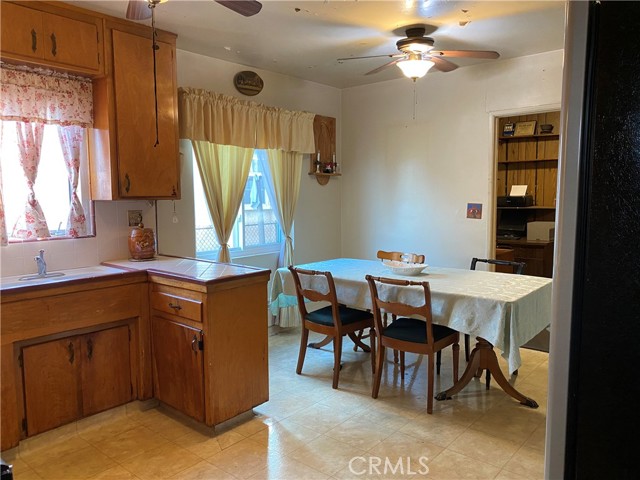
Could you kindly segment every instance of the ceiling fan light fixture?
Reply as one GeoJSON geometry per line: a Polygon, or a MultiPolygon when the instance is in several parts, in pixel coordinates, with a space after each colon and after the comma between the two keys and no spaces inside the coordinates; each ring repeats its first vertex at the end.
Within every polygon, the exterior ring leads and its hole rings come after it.
{"type": "Polygon", "coordinates": [[[410,56],[408,59],[399,61],[396,64],[402,71],[405,76],[412,79],[415,82],[418,78],[422,78],[429,70],[434,64],[434,62],[429,60],[425,60],[418,56],[410,56]]]}

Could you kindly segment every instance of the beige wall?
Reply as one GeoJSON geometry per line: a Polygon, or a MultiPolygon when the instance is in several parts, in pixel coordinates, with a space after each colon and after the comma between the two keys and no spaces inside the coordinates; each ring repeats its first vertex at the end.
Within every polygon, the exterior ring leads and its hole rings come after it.
{"type": "Polygon", "coordinates": [[[433,265],[468,268],[471,257],[490,254],[492,191],[494,166],[492,157],[493,117],[515,112],[557,109],[561,102],[562,50],[502,61],[486,62],[447,73],[431,73],[413,84],[408,78],[342,90],[342,153],[343,161],[342,194],[342,256],[374,259],[377,249],[412,251],[426,254],[426,262],[433,265]],[[483,203],[482,220],[466,219],[466,203],[483,203]]]}

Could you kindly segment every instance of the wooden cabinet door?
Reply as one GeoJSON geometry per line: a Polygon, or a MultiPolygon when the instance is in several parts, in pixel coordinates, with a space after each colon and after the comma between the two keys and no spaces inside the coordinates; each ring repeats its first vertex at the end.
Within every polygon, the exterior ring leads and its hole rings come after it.
{"type": "Polygon", "coordinates": [[[30,436],[59,426],[74,420],[80,416],[80,394],[79,373],[80,364],[79,345],[77,337],[72,337],[23,348],[24,388],[27,425],[27,434],[30,436]]]}
{"type": "Polygon", "coordinates": [[[33,9],[6,2],[2,2],[1,23],[1,32],[0,47],[3,54],[12,54],[37,59],[42,59],[44,55],[45,45],[43,33],[43,13],[33,9]]]}
{"type": "Polygon", "coordinates": [[[157,41],[159,48],[156,52],[158,127],[158,142],[156,146],[156,123],[152,40],[113,29],[112,33],[113,49],[113,63],[116,112],[119,197],[156,197],[177,198],[179,194],[179,165],[177,135],[177,87],[175,81],[175,59],[173,45],[157,41]]]}
{"type": "Polygon", "coordinates": [[[45,59],[59,64],[99,71],[100,67],[99,52],[99,18],[92,23],[73,19],[53,14],[45,14],[43,18],[43,31],[45,35],[44,41],[46,46],[44,53],[45,59]]]}
{"type": "Polygon", "coordinates": [[[80,336],[82,359],[81,377],[82,393],[82,412],[84,416],[90,415],[132,401],[131,367],[130,356],[129,329],[127,325],[80,336]]]}
{"type": "Polygon", "coordinates": [[[155,315],[152,318],[152,344],[154,364],[154,380],[155,396],[161,401],[200,421],[204,421],[204,370],[203,353],[199,348],[199,343],[202,338],[202,331],[155,315]]]}

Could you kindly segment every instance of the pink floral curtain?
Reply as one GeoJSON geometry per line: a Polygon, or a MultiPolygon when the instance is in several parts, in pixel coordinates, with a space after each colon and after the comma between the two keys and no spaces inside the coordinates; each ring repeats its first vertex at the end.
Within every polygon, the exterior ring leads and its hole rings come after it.
{"type": "Polygon", "coordinates": [[[80,148],[83,142],[84,130],[81,126],[58,126],[58,133],[66,165],[71,193],[70,211],[67,223],[66,234],[75,237],[86,235],[86,220],[84,210],[77,193],[79,174],[81,149],[80,148]]]}
{"type": "Polygon", "coordinates": [[[34,187],[36,181],[44,130],[44,123],[16,122],[17,133],[19,141],[20,162],[29,191],[24,213],[18,220],[13,228],[12,237],[27,239],[49,237],[50,235],[46,220],[39,203],[35,196],[34,187]]]}
{"type": "MultiPolygon", "coordinates": [[[[48,237],[50,234],[41,208],[35,196],[34,187],[37,176],[43,135],[44,125],[49,124],[64,126],[59,133],[67,167],[69,181],[72,192],[67,230],[69,235],[78,236],[86,234],[86,222],[85,215],[77,194],[79,172],[80,146],[83,129],[93,125],[93,96],[91,79],[78,77],[57,72],[0,63],[0,119],[4,121],[16,121],[19,141],[20,159],[29,192],[25,211],[11,231],[11,236],[24,239],[48,237]]],[[[4,220],[5,216],[3,199],[0,197],[0,245],[6,245],[7,230],[4,220]]]]}
{"type": "Polygon", "coordinates": [[[61,74],[49,71],[34,71],[17,68],[2,64],[0,71],[0,109],[3,120],[10,120],[26,122],[43,122],[47,124],[92,126],[93,105],[92,82],[88,79],[61,74]]]}

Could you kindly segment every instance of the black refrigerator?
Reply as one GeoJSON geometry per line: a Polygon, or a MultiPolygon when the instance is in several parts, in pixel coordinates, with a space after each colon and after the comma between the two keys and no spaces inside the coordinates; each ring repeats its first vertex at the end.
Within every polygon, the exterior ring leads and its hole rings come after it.
{"type": "Polygon", "coordinates": [[[639,445],[637,429],[640,424],[640,410],[636,402],[639,394],[640,340],[640,1],[604,1],[598,2],[569,2],[563,88],[563,142],[561,152],[559,197],[560,201],[554,281],[554,314],[552,328],[545,470],[547,478],[586,479],[638,479],[637,453],[639,445]]]}

